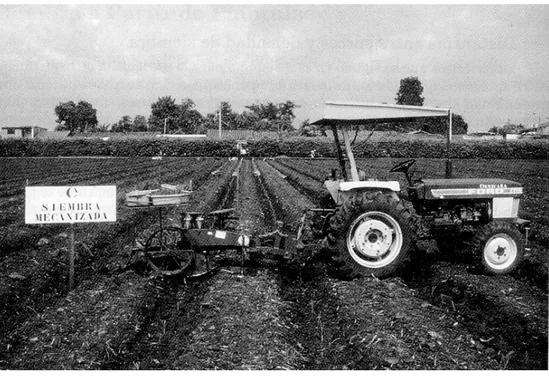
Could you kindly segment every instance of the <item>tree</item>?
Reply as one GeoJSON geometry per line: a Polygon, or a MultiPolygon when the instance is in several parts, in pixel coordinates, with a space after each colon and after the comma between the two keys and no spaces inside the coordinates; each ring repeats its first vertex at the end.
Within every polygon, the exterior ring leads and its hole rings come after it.
{"type": "Polygon", "coordinates": [[[424,101],[424,97],[421,97],[424,89],[420,81],[417,77],[408,77],[400,80],[400,86],[396,99],[396,104],[401,105],[405,105],[422,106],[424,101]]]}
{"type": "Polygon", "coordinates": [[[323,136],[327,136],[325,129],[322,127],[317,125],[313,125],[309,123],[309,119],[305,119],[301,124],[299,128],[298,133],[300,136],[310,137],[323,136]]]}
{"type": "Polygon", "coordinates": [[[495,126],[489,129],[488,132],[490,132],[495,133],[500,135],[515,134],[519,134],[526,129],[523,124],[517,124],[509,123],[509,122],[502,127],[499,127],[495,126]]]}
{"type": "Polygon", "coordinates": [[[171,125],[173,124],[177,116],[177,106],[174,99],[169,96],[165,96],[163,97],[159,97],[157,101],[151,104],[151,114],[149,118],[149,125],[151,130],[158,131],[163,131],[166,122],[166,129],[172,129],[171,125]]]}
{"type": "Polygon", "coordinates": [[[146,118],[142,115],[138,115],[132,120],[131,116],[126,115],[116,123],[112,127],[111,132],[142,132],[147,130],[147,122],[146,118]]]}
{"type": "MultiPolygon", "coordinates": [[[[241,129],[243,124],[240,118],[241,115],[233,111],[231,106],[229,102],[222,101],[220,106],[221,110],[221,114],[222,126],[223,129],[241,129]]],[[[215,112],[207,114],[204,120],[203,124],[206,128],[211,129],[217,129],[219,126],[219,107],[215,112]]]]}
{"type": "Polygon", "coordinates": [[[181,104],[177,106],[177,113],[176,120],[174,126],[176,130],[175,133],[197,133],[198,128],[202,123],[202,115],[195,108],[195,104],[192,100],[187,98],[183,100],[181,104]]]}
{"type": "Polygon", "coordinates": [[[160,97],[156,103],[151,104],[151,114],[149,118],[149,126],[151,130],[158,131],[164,131],[164,125],[167,133],[191,133],[196,132],[198,128],[202,123],[202,116],[195,108],[195,103],[190,99],[184,99],[180,105],[176,104],[174,99],[170,96],[160,97]]]}
{"type": "Polygon", "coordinates": [[[142,115],[136,115],[133,121],[133,126],[132,131],[137,132],[143,132],[147,131],[148,127],[148,123],[146,117],[142,115]]]}
{"type": "Polygon", "coordinates": [[[59,119],[55,121],[59,124],[56,128],[56,130],[70,130],[69,136],[77,132],[92,131],[94,130],[98,123],[97,116],[96,117],[97,110],[93,108],[91,104],[85,101],[80,101],[77,105],[72,101],[67,102],[60,102],[55,108],[55,113],[59,119]]]}
{"type": "Polygon", "coordinates": [[[125,114],[118,122],[114,124],[111,130],[113,132],[131,132],[133,124],[133,122],[130,116],[126,115],[125,114]]]}
{"type": "Polygon", "coordinates": [[[96,132],[109,132],[109,128],[113,127],[112,126],[112,124],[108,123],[103,123],[101,124],[96,126],[95,129],[96,132]]]}
{"type": "MultiPolygon", "coordinates": [[[[420,120],[417,124],[419,125],[415,128],[434,134],[439,134],[446,135],[448,130],[448,117],[436,117],[420,120]]],[[[468,124],[464,120],[462,116],[454,113],[452,113],[452,134],[466,134],[468,130],[468,124]]]]}
{"type": "Polygon", "coordinates": [[[269,102],[266,104],[253,104],[245,107],[251,111],[251,115],[255,116],[259,120],[255,122],[254,129],[259,130],[270,130],[283,131],[292,130],[292,122],[295,117],[293,109],[300,107],[290,100],[282,103],[276,104],[269,102]]]}

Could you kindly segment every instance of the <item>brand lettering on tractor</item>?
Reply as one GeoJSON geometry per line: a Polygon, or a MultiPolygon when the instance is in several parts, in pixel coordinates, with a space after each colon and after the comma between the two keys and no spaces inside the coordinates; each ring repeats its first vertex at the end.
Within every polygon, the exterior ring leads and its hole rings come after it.
{"type": "Polygon", "coordinates": [[[452,189],[433,189],[432,192],[433,196],[442,198],[443,197],[461,196],[468,195],[506,195],[523,194],[523,187],[506,188],[508,187],[484,187],[482,188],[474,188],[452,189]]]}
{"type": "Polygon", "coordinates": [[[468,189],[467,195],[491,195],[512,194],[523,194],[522,187],[517,188],[513,188],[502,187],[498,188],[488,188],[468,189]]]}
{"type": "Polygon", "coordinates": [[[507,185],[505,184],[479,184],[479,188],[486,189],[492,189],[507,188],[507,185]]]}

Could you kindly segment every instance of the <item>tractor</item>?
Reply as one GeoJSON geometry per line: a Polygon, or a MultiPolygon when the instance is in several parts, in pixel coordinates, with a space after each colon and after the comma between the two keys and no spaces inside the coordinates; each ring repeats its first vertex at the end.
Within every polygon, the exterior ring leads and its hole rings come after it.
{"type": "MultiPolygon", "coordinates": [[[[173,195],[148,197],[149,191],[137,191],[138,197],[127,203],[140,206],[155,206],[155,197],[159,205],[161,228],[151,235],[144,246],[131,251],[144,257],[155,272],[168,276],[180,275],[197,276],[206,274],[214,269],[211,255],[230,249],[240,251],[240,263],[258,256],[299,262],[324,255],[333,261],[340,273],[350,278],[368,275],[385,277],[401,273],[415,257],[418,239],[435,239],[442,251],[453,253],[459,245],[471,249],[478,262],[489,274],[504,274],[512,272],[520,263],[527,243],[529,222],[518,217],[519,202],[523,191],[522,185],[514,181],[490,178],[476,179],[452,179],[452,164],[448,154],[445,179],[414,179],[412,170],[415,160],[410,159],[397,164],[389,172],[404,173],[408,186],[403,193],[399,181],[382,181],[368,178],[364,172],[358,169],[354,158],[350,133],[352,129],[377,123],[402,122],[431,117],[447,117],[449,125],[447,144],[449,150],[451,135],[451,111],[447,109],[382,104],[327,102],[314,108],[310,123],[332,128],[340,168],[332,170],[324,182],[327,192],[322,208],[310,208],[303,214],[296,236],[285,234],[280,229],[250,238],[245,235],[227,230],[226,222],[237,219],[234,208],[207,213],[181,212],[182,226],[163,227],[161,209],[174,199],[173,195]],[[343,151],[339,135],[340,131],[343,138],[343,151]]],[[[190,190],[175,201],[184,198],[187,203],[190,190]]]]}
{"type": "Polygon", "coordinates": [[[317,229],[311,232],[325,236],[325,245],[342,272],[350,276],[371,275],[382,277],[392,275],[402,270],[415,254],[417,239],[435,239],[442,251],[453,252],[458,244],[471,250],[473,255],[488,274],[506,274],[514,270],[522,259],[527,239],[529,222],[518,217],[520,197],[523,193],[522,185],[514,181],[490,178],[476,179],[451,179],[452,165],[448,154],[445,179],[413,179],[411,168],[415,163],[414,158],[397,164],[389,171],[404,173],[408,185],[406,195],[402,193],[399,181],[381,181],[367,178],[363,172],[357,169],[351,145],[350,131],[353,127],[390,122],[401,122],[430,117],[449,117],[448,150],[451,138],[451,111],[447,109],[383,104],[327,102],[316,107],[309,123],[330,127],[333,133],[341,171],[333,171],[324,183],[333,201],[333,208],[317,211],[317,229]],[[339,139],[339,131],[343,136],[344,154],[339,139]],[[523,242],[522,231],[526,236],[523,242]]]}

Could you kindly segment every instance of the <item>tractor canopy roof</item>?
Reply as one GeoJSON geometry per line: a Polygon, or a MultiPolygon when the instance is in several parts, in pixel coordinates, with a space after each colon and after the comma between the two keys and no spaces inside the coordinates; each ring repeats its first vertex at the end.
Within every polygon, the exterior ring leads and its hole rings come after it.
{"type": "Polygon", "coordinates": [[[385,104],[371,103],[347,102],[330,102],[326,102],[314,106],[309,120],[310,124],[323,125],[357,125],[388,122],[391,121],[408,121],[419,118],[438,117],[449,116],[449,109],[414,106],[385,104]]]}

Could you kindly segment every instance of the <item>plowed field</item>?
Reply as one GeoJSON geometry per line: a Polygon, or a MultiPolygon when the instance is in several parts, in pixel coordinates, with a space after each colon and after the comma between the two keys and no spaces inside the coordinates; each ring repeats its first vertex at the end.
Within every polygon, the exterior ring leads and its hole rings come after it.
{"type": "MultiPolygon", "coordinates": [[[[547,279],[549,236],[549,166],[546,161],[455,160],[455,177],[497,177],[520,181],[525,187],[520,216],[532,220],[531,248],[519,270],[507,276],[488,276],[476,273],[466,261],[448,260],[432,241],[421,241],[422,255],[411,274],[401,278],[341,280],[331,273],[330,264],[320,261],[297,265],[265,260],[240,266],[239,257],[228,252],[223,265],[217,272],[193,279],[171,279],[158,277],[142,268],[128,268],[131,250],[137,243],[143,243],[158,225],[156,209],[125,207],[125,193],[137,189],[146,189],[162,183],[183,184],[192,179],[194,192],[187,211],[205,212],[234,206],[239,218],[228,223],[228,228],[252,236],[275,230],[278,222],[283,222],[283,232],[294,233],[304,209],[321,205],[324,196],[323,179],[338,162],[331,159],[269,159],[163,158],[4,158],[0,160],[0,369],[194,369],[315,370],[326,369],[473,370],[526,369],[548,369],[548,326],[547,279]],[[118,202],[117,223],[76,224],[76,284],[71,291],[68,287],[68,225],[24,225],[24,187],[28,185],[117,185],[118,202]]],[[[372,177],[403,181],[403,176],[387,172],[399,159],[358,160],[359,167],[372,177]]],[[[442,177],[445,169],[443,160],[419,159],[415,176],[442,177]]],[[[164,213],[165,223],[180,225],[180,208],[171,208],[164,213]]]]}

